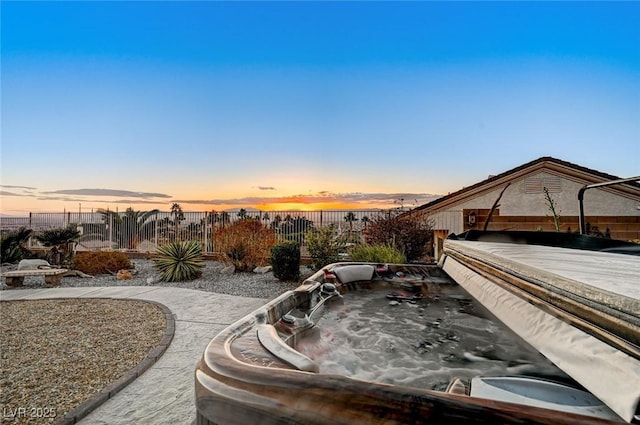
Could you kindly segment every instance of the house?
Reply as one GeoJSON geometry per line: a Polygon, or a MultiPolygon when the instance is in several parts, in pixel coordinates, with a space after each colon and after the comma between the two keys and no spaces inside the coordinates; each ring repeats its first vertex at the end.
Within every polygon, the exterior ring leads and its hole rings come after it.
{"type": "MultiPolygon", "coordinates": [[[[487,230],[531,230],[556,231],[555,215],[560,232],[576,232],[580,231],[579,218],[580,210],[578,196],[580,189],[587,185],[621,179],[611,175],[551,157],[542,157],[477,183],[418,207],[407,213],[428,220],[434,228],[434,252],[436,259],[440,256],[444,239],[451,233],[457,234],[470,229],[482,229],[493,206],[500,197],[488,223],[487,230]]],[[[587,233],[616,239],[640,241],[640,184],[635,181],[621,184],[591,189],[584,192],[584,210],[587,233]]]]}

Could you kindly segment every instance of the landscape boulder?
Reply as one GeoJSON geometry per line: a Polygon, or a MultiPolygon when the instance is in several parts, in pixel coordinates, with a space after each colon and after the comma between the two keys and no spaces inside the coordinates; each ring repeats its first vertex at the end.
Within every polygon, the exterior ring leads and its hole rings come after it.
{"type": "Polygon", "coordinates": [[[117,271],[116,279],[119,280],[128,280],[132,279],[133,276],[132,276],[131,272],[125,269],[124,269],[117,271]]]}
{"type": "Polygon", "coordinates": [[[41,268],[51,267],[49,263],[45,260],[41,259],[24,259],[19,262],[17,270],[37,270],[41,268]]]}

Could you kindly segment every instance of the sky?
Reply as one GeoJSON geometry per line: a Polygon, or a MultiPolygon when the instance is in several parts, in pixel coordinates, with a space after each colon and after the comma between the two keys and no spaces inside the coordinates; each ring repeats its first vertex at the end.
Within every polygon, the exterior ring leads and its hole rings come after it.
{"type": "Polygon", "coordinates": [[[1,26],[0,214],[21,216],[33,212],[87,211],[100,208],[169,211],[174,202],[187,211],[246,209],[286,210],[392,208],[400,204],[413,207],[546,155],[620,177],[640,175],[640,2],[241,2],[200,1],[196,2],[11,2],[0,2],[1,26]]]}

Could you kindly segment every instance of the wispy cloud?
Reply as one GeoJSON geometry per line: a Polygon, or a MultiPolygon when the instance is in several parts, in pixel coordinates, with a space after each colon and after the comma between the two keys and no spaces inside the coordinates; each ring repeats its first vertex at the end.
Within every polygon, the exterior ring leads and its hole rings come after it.
{"type": "Polygon", "coordinates": [[[6,185],[0,185],[0,187],[4,188],[17,189],[23,189],[32,190],[36,190],[36,188],[32,187],[24,186],[6,185]]]}
{"type": "Polygon", "coordinates": [[[101,196],[129,197],[146,199],[147,198],[171,198],[171,195],[159,193],[136,192],[124,190],[110,189],[99,189],[96,188],[92,189],[69,189],[45,192],[41,192],[44,194],[51,195],[69,195],[92,196],[103,197],[101,196]]]}
{"type": "MultiPolygon", "coordinates": [[[[28,196],[28,195],[11,192],[5,191],[0,191],[0,196],[28,196]]],[[[5,187],[7,187],[6,185],[5,187]]]]}
{"type": "Polygon", "coordinates": [[[276,190],[276,188],[271,186],[258,186],[257,188],[260,190],[276,190]]]}

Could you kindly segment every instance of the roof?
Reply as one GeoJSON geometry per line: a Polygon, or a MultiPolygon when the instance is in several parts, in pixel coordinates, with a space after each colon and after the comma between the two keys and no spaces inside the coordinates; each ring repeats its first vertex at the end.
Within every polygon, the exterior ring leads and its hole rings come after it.
{"type": "MultiPolygon", "coordinates": [[[[605,173],[552,157],[544,156],[529,162],[512,169],[486,179],[457,191],[415,208],[407,213],[428,209],[431,209],[452,199],[459,198],[466,193],[472,192],[484,186],[496,184],[512,175],[516,175],[526,170],[550,164],[574,171],[581,174],[591,175],[594,181],[592,183],[622,179],[620,177],[605,173]]],[[[640,184],[633,182],[629,182],[624,184],[637,190],[640,196],[640,184]]]]}

